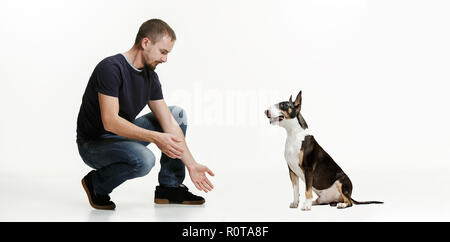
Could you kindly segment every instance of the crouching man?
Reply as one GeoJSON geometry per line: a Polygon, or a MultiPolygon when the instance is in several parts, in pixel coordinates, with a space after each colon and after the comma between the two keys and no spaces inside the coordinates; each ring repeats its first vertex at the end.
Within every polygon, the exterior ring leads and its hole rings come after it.
{"type": "Polygon", "coordinates": [[[142,24],[137,34],[134,46],[126,52],[105,58],[95,67],[84,93],[77,121],[77,143],[80,156],[87,165],[94,169],[82,179],[82,185],[86,193],[91,206],[97,209],[114,209],[115,205],[109,195],[115,188],[127,180],[147,175],[155,163],[155,157],[151,150],[146,147],[153,142],[162,152],[160,161],[161,167],[158,179],[160,185],[156,187],[154,201],[159,204],[175,203],[188,204],[201,204],[205,202],[204,198],[192,194],[183,183],[186,167],[193,183],[197,189],[206,192],[210,191],[214,188],[205,173],[214,176],[213,172],[207,167],[196,162],[188,149],[185,139],[187,124],[186,113],[182,108],[175,106],[168,107],[164,101],[161,85],[155,69],[158,64],[167,62],[167,57],[173,47],[176,37],[174,31],[164,21],[157,19],[151,19],[142,24]],[[136,117],[147,104],[152,112],[135,119],[136,117]]]}

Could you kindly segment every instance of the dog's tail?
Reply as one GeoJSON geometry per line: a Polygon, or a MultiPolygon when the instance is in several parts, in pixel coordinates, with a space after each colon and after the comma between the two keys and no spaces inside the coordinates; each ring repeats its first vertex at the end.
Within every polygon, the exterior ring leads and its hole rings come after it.
{"type": "Polygon", "coordinates": [[[357,205],[368,204],[382,204],[385,202],[377,201],[357,201],[352,198],[351,197],[352,202],[357,205]]]}

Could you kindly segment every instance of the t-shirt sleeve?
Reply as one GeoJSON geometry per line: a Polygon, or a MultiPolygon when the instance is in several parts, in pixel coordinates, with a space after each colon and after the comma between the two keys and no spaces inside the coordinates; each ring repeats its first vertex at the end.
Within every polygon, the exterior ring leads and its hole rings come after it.
{"type": "Polygon", "coordinates": [[[160,83],[158,75],[155,73],[154,72],[150,93],[150,100],[155,101],[153,100],[158,100],[163,99],[163,95],[162,90],[161,83],[160,83]]]}
{"type": "Polygon", "coordinates": [[[119,95],[119,90],[121,83],[120,72],[119,68],[112,63],[106,62],[101,62],[97,67],[95,75],[96,75],[96,91],[109,96],[118,97],[119,95]]]}

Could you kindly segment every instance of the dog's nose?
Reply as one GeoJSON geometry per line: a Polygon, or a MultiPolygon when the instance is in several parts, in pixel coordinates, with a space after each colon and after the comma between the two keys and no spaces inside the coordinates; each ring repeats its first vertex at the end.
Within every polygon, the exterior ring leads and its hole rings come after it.
{"type": "Polygon", "coordinates": [[[270,118],[269,114],[269,110],[265,110],[264,112],[267,117],[270,118]]]}

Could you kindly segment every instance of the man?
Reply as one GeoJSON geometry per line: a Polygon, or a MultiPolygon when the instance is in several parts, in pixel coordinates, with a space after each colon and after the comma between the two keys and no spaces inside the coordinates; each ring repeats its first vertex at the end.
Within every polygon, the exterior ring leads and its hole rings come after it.
{"type": "Polygon", "coordinates": [[[215,176],[207,167],[196,162],[188,148],[184,137],[187,128],[186,115],[183,109],[175,106],[168,107],[164,101],[160,82],[157,75],[154,71],[157,65],[166,62],[168,54],[172,50],[176,37],[174,31],[164,21],[157,19],[151,19],[142,24],[137,34],[134,46],[129,51],[106,58],[97,65],[91,76],[83,96],[77,122],[77,142],[79,153],[85,163],[94,169],[82,179],[82,185],[87,194],[91,206],[98,209],[115,209],[115,204],[110,199],[109,194],[118,186],[127,180],[148,174],[155,163],[155,156],[146,146],[153,141],[162,152],[161,159],[161,168],[158,179],[160,185],[155,188],[155,203],[162,204],[171,203],[194,204],[202,204],[206,201],[202,197],[193,195],[183,183],[186,166],[191,179],[196,188],[205,192],[211,191],[213,186],[204,173],[215,176]],[[147,104],[152,112],[135,119],[147,104]]]}

